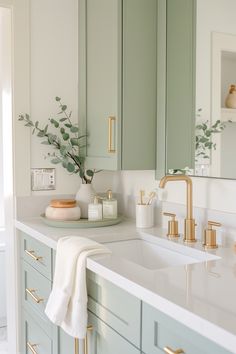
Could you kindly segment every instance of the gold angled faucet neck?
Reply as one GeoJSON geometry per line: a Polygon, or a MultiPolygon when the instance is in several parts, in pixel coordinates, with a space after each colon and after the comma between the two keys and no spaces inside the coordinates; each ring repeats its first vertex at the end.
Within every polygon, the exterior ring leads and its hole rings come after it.
{"type": "Polygon", "coordinates": [[[165,187],[168,182],[175,181],[185,181],[186,183],[187,189],[186,198],[187,196],[186,204],[186,208],[187,208],[185,221],[184,240],[186,242],[196,242],[195,233],[195,221],[193,218],[193,203],[192,198],[193,194],[192,189],[192,181],[190,177],[186,175],[166,175],[160,180],[159,187],[161,188],[165,188],[165,187]]]}

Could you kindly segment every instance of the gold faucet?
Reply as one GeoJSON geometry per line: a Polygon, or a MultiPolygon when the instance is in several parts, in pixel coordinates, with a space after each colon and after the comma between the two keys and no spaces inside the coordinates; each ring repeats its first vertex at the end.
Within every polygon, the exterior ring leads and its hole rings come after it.
{"type": "Polygon", "coordinates": [[[160,188],[164,188],[167,182],[172,181],[185,181],[187,185],[187,200],[186,204],[187,208],[187,214],[185,220],[184,237],[184,241],[187,242],[191,243],[192,242],[196,242],[195,233],[195,225],[196,227],[195,221],[193,218],[193,213],[192,192],[192,182],[191,178],[186,175],[165,175],[160,181],[159,186],[160,188]]]}

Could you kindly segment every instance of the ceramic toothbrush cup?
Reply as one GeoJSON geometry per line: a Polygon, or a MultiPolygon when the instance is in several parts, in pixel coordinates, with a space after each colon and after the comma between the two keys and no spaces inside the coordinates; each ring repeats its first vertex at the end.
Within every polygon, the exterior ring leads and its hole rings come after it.
{"type": "Polygon", "coordinates": [[[151,204],[148,205],[144,204],[140,204],[136,205],[136,227],[139,228],[148,228],[153,227],[154,223],[154,212],[153,205],[151,204]]]}

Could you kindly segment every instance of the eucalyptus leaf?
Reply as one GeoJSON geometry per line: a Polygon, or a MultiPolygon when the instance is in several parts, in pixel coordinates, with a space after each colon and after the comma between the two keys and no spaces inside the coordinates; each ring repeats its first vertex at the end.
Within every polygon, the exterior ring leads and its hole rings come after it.
{"type": "Polygon", "coordinates": [[[74,126],[73,125],[70,129],[71,132],[73,133],[77,133],[79,131],[78,127],[74,126]]]}
{"type": "Polygon", "coordinates": [[[78,146],[79,145],[78,140],[77,138],[71,138],[70,141],[73,147],[74,146],[78,146]]]}
{"type": "Polygon", "coordinates": [[[45,132],[40,130],[37,134],[38,137],[44,137],[45,136],[45,132]]]}
{"type": "Polygon", "coordinates": [[[68,123],[66,123],[65,125],[64,123],[65,127],[70,128],[72,127],[72,124],[68,123]]]}
{"type": "Polygon", "coordinates": [[[67,109],[67,105],[62,105],[61,107],[62,111],[65,111],[67,109]]]}
{"type": "Polygon", "coordinates": [[[56,96],[55,99],[56,101],[60,101],[62,99],[60,97],[56,96]]]}
{"type": "Polygon", "coordinates": [[[89,177],[93,177],[94,173],[94,171],[89,169],[89,170],[86,171],[86,173],[89,177]]]}
{"type": "Polygon", "coordinates": [[[46,141],[41,142],[41,144],[46,145],[50,145],[50,142],[48,140],[46,141]]]}
{"type": "Polygon", "coordinates": [[[68,133],[65,133],[63,135],[62,134],[63,140],[67,141],[69,138],[70,137],[68,133]]]}
{"type": "Polygon", "coordinates": [[[67,120],[67,118],[62,118],[61,117],[60,122],[63,122],[67,120]]]}
{"type": "Polygon", "coordinates": [[[56,164],[58,164],[62,161],[58,158],[55,158],[51,160],[51,163],[56,164]]]}
{"type": "Polygon", "coordinates": [[[73,164],[70,162],[68,162],[67,167],[66,167],[68,172],[73,173],[75,171],[75,167],[74,164],[73,164]]]}
{"type": "Polygon", "coordinates": [[[68,159],[64,158],[62,162],[62,166],[67,169],[68,163],[68,159]]]}

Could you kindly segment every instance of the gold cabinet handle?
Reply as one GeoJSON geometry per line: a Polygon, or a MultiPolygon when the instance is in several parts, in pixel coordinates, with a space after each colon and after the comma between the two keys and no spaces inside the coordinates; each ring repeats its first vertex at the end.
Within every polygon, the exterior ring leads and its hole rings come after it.
{"type": "Polygon", "coordinates": [[[32,250],[28,251],[30,250],[25,250],[25,253],[30,256],[30,257],[36,261],[38,261],[42,259],[43,257],[35,255],[35,251],[32,250]]]}
{"type": "Polygon", "coordinates": [[[169,347],[165,347],[163,348],[165,353],[168,354],[184,354],[185,352],[181,349],[173,350],[169,347]]]}
{"type": "Polygon", "coordinates": [[[44,301],[44,299],[42,298],[37,297],[34,293],[37,291],[34,289],[30,289],[26,288],[25,290],[27,294],[29,294],[38,305],[39,303],[44,301]]]}
{"type": "MultiPolygon", "coordinates": [[[[80,339],[76,338],[74,340],[74,354],[79,354],[79,340],[80,339]]],[[[87,333],[86,336],[84,340],[84,354],[88,354],[88,342],[87,333]]],[[[92,325],[88,325],[87,328],[87,332],[89,332],[93,330],[93,326],[92,325]]]]}
{"type": "Polygon", "coordinates": [[[32,344],[29,342],[27,342],[27,346],[32,353],[34,354],[38,354],[34,348],[34,347],[38,345],[36,344],[32,344]]]}
{"type": "Polygon", "coordinates": [[[115,153],[116,151],[113,146],[112,135],[113,137],[112,123],[116,121],[116,117],[112,116],[111,115],[108,119],[108,152],[111,153],[115,153]]]}

